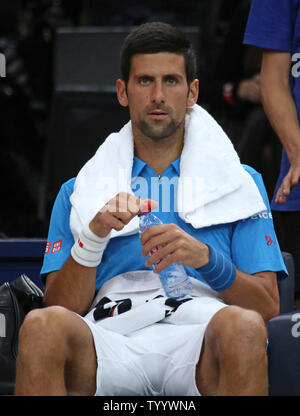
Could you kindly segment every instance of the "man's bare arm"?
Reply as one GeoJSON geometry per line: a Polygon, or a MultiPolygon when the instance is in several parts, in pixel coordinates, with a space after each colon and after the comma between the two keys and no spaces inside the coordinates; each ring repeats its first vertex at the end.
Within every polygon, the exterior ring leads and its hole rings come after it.
{"type": "Polygon", "coordinates": [[[47,278],[44,299],[44,306],[58,305],[63,306],[83,316],[87,311],[93,299],[95,293],[96,273],[97,267],[89,268],[79,264],[70,256],[60,270],[50,273],[47,278]]]}
{"type": "MultiPolygon", "coordinates": [[[[60,270],[49,274],[47,278],[44,299],[45,306],[58,305],[63,306],[82,315],[86,313],[93,299],[95,293],[96,277],[97,267],[90,267],[80,264],[70,255],[66,262],[60,270]]],[[[119,231],[137,215],[139,211],[145,209],[150,205],[152,209],[157,208],[157,202],[150,200],[142,200],[130,194],[121,192],[109,201],[95,216],[89,224],[90,231],[96,236],[100,238],[106,238],[112,229],[119,231]]]]}
{"type": "Polygon", "coordinates": [[[298,184],[300,176],[300,127],[295,102],[291,92],[290,83],[291,57],[290,53],[277,51],[264,50],[262,63],[261,76],[262,99],[264,108],[272,126],[274,129],[287,153],[291,167],[288,173],[284,179],[276,196],[276,203],[284,203],[292,188],[298,184]]]}
{"type": "Polygon", "coordinates": [[[251,275],[241,271],[242,270],[237,269],[237,273],[235,281],[232,286],[224,291],[219,293],[224,302],[230,305],[235,305],[254,310],[260,313],[266,322],[270,319],[279,314],[279,295],[277,283],[277,277],[275,272],[267,271],[262,272],[251,275]]]}

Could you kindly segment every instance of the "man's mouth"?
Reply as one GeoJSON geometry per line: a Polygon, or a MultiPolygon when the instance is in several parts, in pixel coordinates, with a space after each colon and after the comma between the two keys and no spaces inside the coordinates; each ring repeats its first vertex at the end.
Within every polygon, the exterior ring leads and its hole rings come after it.
{"type": "Polygon", "coordinates": [[[162,120],[166,118],[167,118],[168,114],[167,112],[160,110],[154,110],[150,112],[149,111],[148,116],[153,120],[162,120]]]}

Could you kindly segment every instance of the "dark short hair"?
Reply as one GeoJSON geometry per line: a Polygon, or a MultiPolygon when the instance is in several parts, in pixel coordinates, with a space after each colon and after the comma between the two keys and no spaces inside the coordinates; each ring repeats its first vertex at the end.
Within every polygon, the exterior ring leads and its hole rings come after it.
{"type": "Polygon", "coordinates": [[[167,23],[159,22],[149,22],[141,25],[130,33],[125,39],[121,51],[121,75],[126,84],[128,83],[132,56],[139,54],[152,54],[162,52],[169,52],[179,54],[184,56],[187,81],[188,85],[196,78],[197,66],[195,53],[190,41],[183,32],[167,23]]]}

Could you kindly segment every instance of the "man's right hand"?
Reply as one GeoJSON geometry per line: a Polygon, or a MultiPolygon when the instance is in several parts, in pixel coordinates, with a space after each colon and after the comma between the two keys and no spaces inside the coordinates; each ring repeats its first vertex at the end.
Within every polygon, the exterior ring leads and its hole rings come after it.
{"type": "Polygon", "coordinates": [[[290,194],[291,190],[299,184],[300,178],[300,151],[298,155],[295,151],[295,153],[293,158],[290,162],[290,168],[287,174],[282,181],[282,182],[276,194],[275,201],[275,203],[280,204],[282,204],[286,203],[286,197],[290,194]]]}
{"type": "Polygon", "coordinates": [[[90,230],[99,237],[104,238],[110,233],[112,229],[119,231],[123,229],[138,213],[146,209],[150,202],[151,209],[157,208],[158,204],[157,202],[149,199],[143,200],[125,192],[121,192],[111,199],[95,216],[89,225],[90,230]]]}
{"type": "Polygon", "coordinates": [[[291,87],[290,79],[291,73],[291,53],[277,50],[264,49],[263,54],[261,74],[261,82],[263,105],[269,120],[274,130],[286,151],[290,164],[290,169],[282,181],[275,197],[276,204],[285,204],[288,196],[293,188],[298,185],[300,176],[300,127],[297,109],[291,87]]]}

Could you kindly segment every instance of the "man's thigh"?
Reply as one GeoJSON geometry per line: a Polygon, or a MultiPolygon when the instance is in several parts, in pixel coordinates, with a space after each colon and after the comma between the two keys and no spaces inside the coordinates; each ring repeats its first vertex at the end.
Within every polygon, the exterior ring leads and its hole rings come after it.
{"type": "Polygon", "coordinates": [[[97,361],[94,346],[93,337],[89,328],[79,315],[61,306],[52,306],[30,311],[26,316],[19,333],[19,340],[17,364],[16,385],[17,394],[38,394],[42,395],[55,394],[76,394],[91,395],[95,393],[96,383],[97,361]]]}
{"type": "Polygon", "coordinates": [[[96,382],[97,362],[93,338],[92,334],[88,326],[80,316],[73,312],[63,307],[57,305],[31,311],[25,321],[25,337],[27,333],[28,344],[37,349],[37,352],[43,354],[43,358],[60,357],[62,366],[64,362],[64,370],[65,386],[68,394],[73,395],[93,395],[96,390],[96,382]]]}
{"type": "Polygon", "coordinates": [[[97,358],[94,343],[93,335],[89,327],[81,317],[70,311],[66,311],[68,312],[65,317],[68,328],[68,358],[66,364],[65,372],[66,386],[69,395],[94,395],[96,391],[97,358]]]}
{"type": "Polygon", "coordinates": [[[261,315],[254,311],[232,305],[224,308],[219,311],[213,316],[206,329],[200,357],[199,361],[196,368],[196,382],[199,392],[203,395],[216,395],[220,389],[221,382],[225,380],[229,383],[231,380],[231,391],[239,391],[239,385],[236,381],[242,382],[246,373],[247,384],[256,379],[258,385],[259,376],[256,363],[261,361],[262,373],[262,380],[265,376],[264,371],[266,340],[267,338],[265,324],[261,315]]]}

